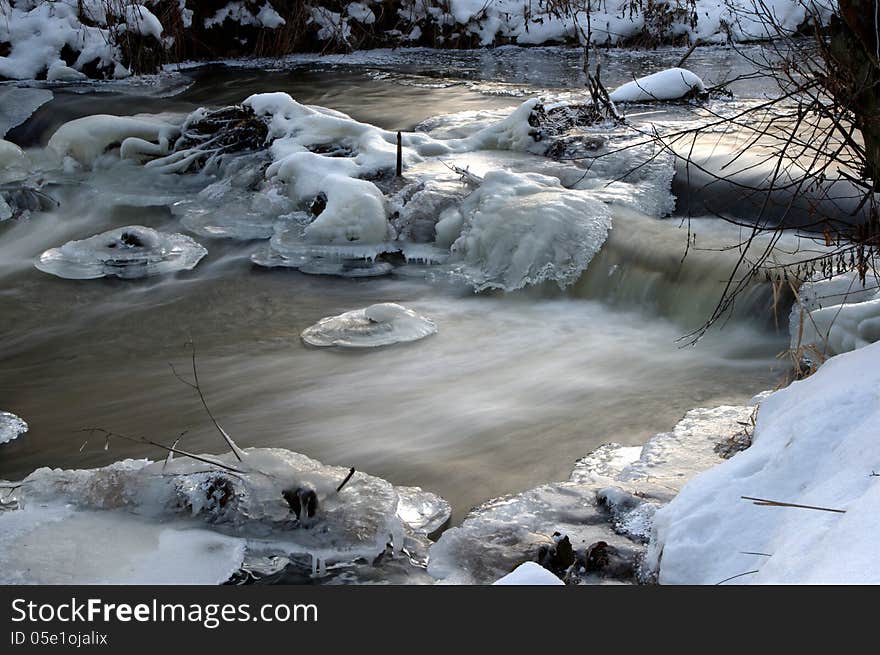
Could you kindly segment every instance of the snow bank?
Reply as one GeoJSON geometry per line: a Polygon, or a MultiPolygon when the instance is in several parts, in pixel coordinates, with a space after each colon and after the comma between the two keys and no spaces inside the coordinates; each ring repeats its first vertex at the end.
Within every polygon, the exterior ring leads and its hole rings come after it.
{"type": "Polygon", "coordinates": [[[471,511],[460,526],[446,530],[430,550],[428,572],[442,582],[457,584],[485,584],[493,582],[524,562],[537,561],[542,548],[552,544],[554,532],[567,536],[575,552],[582,553],[598,542],[604,542],[618,553],[622,564],[615,572],[598,568],[587,571],[569,571],[579,582],[598,583],[612,578],[635,581],[643,575],[638,565],[656,510],[671,500],[690,478],[721,461],[720,448],[741,432],[753,411],[753,407],[722,406],[717,408],[692,410],[669,432],[655,435],[642,447],[628,447],[612,444],[604,445],[578,462],[568,481],[548,484],[520,493],[493,499],[471,511]]]}
{"type": "Polygon", "coordinates": [[[877,584],[880,580],[877,552],[880,528],[876,518],[880,505],[880,451],[877,447],[876,427],[880,418],[880,343],[834,357],[823,364],[815,374],[767,397],[760,406],[752,447],[691,480],[671,503],[656,513],[648,559],[664,584],[715,584],[729,579],[728,584],[877,584]],[[756,505],[741,496],[840,510],[846,513],[800,508],[756,505]]]}
{"type": "Polygon", "coordinates": [[[419,340],[437,332],[437,326],[433,321],[395,303],[380,303],[339,315],[322,319],[314,325],[304,330],[301,336],[304,342],[314,346],[375,347],[419,340]]]}
{"type": "Polygon", "coordinates": [[[304,557],[313,563],[346,564],[356,580],[358,565],[375,577],[379,556],[411,562],[402,552],[405,547],[414,561],[425,557],[425,534],[448,520],[450,506],[440,498],[415,487],[398,488],[381,479],[356,471],[340,492],[336,490],[349,473],[349,469],[326,466],[297,453],[280,449],[245,449],[240,462],[233,454],[201,456],[205,462],[179,456],[160,462],[125,460],[100,469],[80,470],[38,469],[16,485],[3,484],[5,511],[0,512],[0,581],[18,583],[217,584],[228,579],[245,561],[304,557]],[[295,511],[286,499],[299,494],[314,493],[316,509],[295,511]],[[229,473],[214,462],[234,468],[229,473]]]}
{"type": "Polygon", "coordinates": [[[699,77],[690,71],[680,68],[670,68],[629,82],[617,88],[609,94],[609,98],[616,103],[633,103],[657,101],[667,101],[683,99],[705,91],[705,85],[699,77]]]}
{"type": "Polygon", "coordinates": [[[192,269],[207,253],[206,249],[186,235],[165,233],[141,226],[128,226],[111,230],[83,240],[71,241],[58,248],[53,248],[44,252],[34,264],[38,269],[50,274],[69,279],[93,279],[110,276],[131,279],[192,269]]]}
{"type": "Polygon", "coordinates": [[[28,424],[22,419],[14,414],[0,410],[0,445],[4,444],[16,439],[23,434],[27,432],[28,428],[28,424]]]}
{"type": "Polygon", "coordinates": [[[818,364],[823,357],[855,350],[880,340],[880,279],[872,272],[868,272],[864,284],[856,270],[826,279],[807,280],[799,289],[799,302],[795,303],[792,309],[789,322],[792,349],[802,348],[806,359],[816,359],[818,364]]]}
{"type": "Polygon", "coordinates": [[[85,78],[83,71],[89,67],[107,77],[126,77],[131,74],[123,62],[123,53],[118,44],[119,36],[126,32],[155,37],[157,45],[164,31],[159,19],[145,6],[128,2],[107,3],[100,0],[61,0],[53,2],[40,2],[28,0],[0,0],[0,43],[9,43],[10,51],[7,56],[0,56],[0,78],[15,79],[34,79],[44,75],[51,81],[68,81],[85,78]],[[72,62],[66,62],[63,57],[73,52],[77,58],[72,62]]]}

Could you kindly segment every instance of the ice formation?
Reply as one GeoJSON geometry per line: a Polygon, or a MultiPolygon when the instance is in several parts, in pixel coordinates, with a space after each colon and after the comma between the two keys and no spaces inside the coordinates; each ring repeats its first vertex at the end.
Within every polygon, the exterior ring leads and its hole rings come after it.
{"type": "Polygon", "coordinates": [[[113,229],[86,239],[68,242],[62,246],[45,251],[35,263],[36,267],[44,272],[68,279],[93,279],[108,276],[114,276],[127,279],[143,277],[192,269],[207,253],[206,249],[186,235],[165,233],[141,226],[129,226],[113,229]]]}
{"type": "Polygon", "coordinates": [[[679,68],[671,68],[646,76],[637,79],[622,85],[609,94],[609,98],[615,103],[633,103],[677,100],[689,97],[704,92],[706,87],[701,79],[693,73],[685,69],[679,68]]]}
{"type": "Polygon", "coordinates": [[[396,303],[379,303],[368,307],[321,319],[318,323],[305,329],[301,336],[303,341],[313,346],[337,346],[357,348],[385,346],[391,344],[418,340],[437,332],[437,327],[434,322],[396,303]]]}
{"type": "MultiPolygon", "coordinates": [[[[541,548],[552,544],[554,532],[567,536],[575,550],[582,552],[592,544],[603,541],[637,564],[648,536],[654,511],[672,499],[689,478],[721,461],[717,447],[742,431],[755,407],[722,406],[717,408],[692,410],[669,432],[655,435],[642,447],[626,447],[615,444],[605,445],[578,461],[569,481],[547,484],[521,493],[494,499],[472,510],[460,526],[446,530],[430,551],[428,572],[445,583],[484,584],[493,582],[524,562],[537,560],[541,548]]],[[[578,572],[582,582],[600,582],[606,579],[601,571],[578,572]]],[[[625,573],[631,581],[644,574],[639,570],[632,570],[625,573]]]]}
{"type": "Polygon", "coordinates": [[[864,282],[860,279],[858,271],[850,271],[831,278],[808,280],[799,289],[799,301],[793,305],[789,322],[792,349],[800,349],[806,359],[820,363],[825,357],[857,349],[880,340],[880,280],[872,271],[867,273],[864,282]]]}
{"type": "Polygon", "coordinates": [[[16,439],[28,430],[28,424],[21,418],[9,412],[0,411],[0,445],[4,444],[16,439]]]}
{"type": "Polygon", "coordinates": [[[425,535],[449,519],[449,506],[443,499],[414,487],[397,488],[383,480],[358,472],[337,492],[350,470],[323,465],[301,454],[281,449],[245,449],[240,462],[232,453],[202,456],[206,463],[179,456],[164,462],[127,460],[94,470],[39,469],[18,483],[0,485],[7,509],[0,513],[0,572],[3,582],[218,583],[226,580],[247,560],[304,557],[315,565],[318,579],[323,568],[338,564],[373,570],[379,559],[395,559],[412,568],[411,562],[425,557],[425,535]],[[318,505],[314,516],[296,515],[282,495],[284,489],[310,489],[316,493],[318,505]],[[116,535],[105,540],[93,538],[95,534],[116,535]]]}
{"type": "Polygon", "coordinates": [[[133,147],[136,141],[129,141],[126,148],[126,140],[137,139],[140,144],[156,142],[158,149],[153,153],[167,152],[169,139],[179,133],[179,128],[159,119],[150,117],[126,117],[106,115],[92,115],[65,123],[53,134],[48,143],[48,148],[61,158],[69,157],[86,166],[91,166],[100,155],[111,145],[120,144],[123,152],[132,156],[143,153],[143,145],[137,149],[133,147]]]}
{"type": "Polygon", "coordinates": [[[876,554],[880,528],[876,518],[880,502],[880,489],[876,475],[880,469],[875,428],[880,417],[877,390],[880,379],[880,344],[873,344],[829,359],[811,376],[765,398],[761,404],[751,447],[689,481],[672,502],[655,514],[648,562],[659,571],[659,582],[669,584],[875,584],[880,581],[876,554]],[[773,502],[805,505],[813,508],[776,506],[773,502]],[[746,500],[744,496],[772,501],[769,505],[746,500]]]}
{"type": "Polygon", "coordinates": [[[39,108],[53,99],[54,95],[51,91],[45,89],[27,88],[22,88],[11,86],[0,88],[0,139],[3,139],[10,130],[23,123],[39,108]]]}
{"type": "Polygon", "coordinates": [[[587,192],[563,189],[558,179],[536,174],[523,175],[502,171],[494,171],[487,174],[479,188],[464,201],[458,209],[444,214],[438,232],[454,231],[455,227],[461,226],[461,233],[452,244],[452,262],[458,264],[458,270],[476,289],[499,288],[509,291],[551,280],[563,288],[575,282],[604,242],[611,225],[611,211],[587,192]]]}

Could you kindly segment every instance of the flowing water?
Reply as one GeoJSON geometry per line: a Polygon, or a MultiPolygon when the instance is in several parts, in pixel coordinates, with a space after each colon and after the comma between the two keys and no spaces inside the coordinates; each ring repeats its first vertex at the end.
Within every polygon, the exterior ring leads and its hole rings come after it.
{"type": "MultiPolygon", "coordinates": [[[[222,445],[192,390],[175,379],[168,363],[185,375],[190,369],[188,339],[195,341],[201,382],[218,419],[242,446],[280,446],[332,464],[352,466],[399,484],[417,484],[450,500],[458,520],[470,507],[489,498],[568,476],[574,460],[607,441],[638,445],[655,432],[667,430],[691,407],[741,402],[778,382],[785,368],[775,356],[787,346],[787,322],[775,329],[769,290],[756,289],[733,320],[690,347],[678,339],[699,326],[713,308],[736,254],[695,249],[682,261],[688,232],[677,219],[660,220],[616,208],[611,236],[580,281],[564,292],[547,286],[511,293],[476,293],[450,282],[402,275],[381,279],[353,280],[255,268],[248,259],[257,244],[199,238],[210,253],[194,271],[143,280],[61,280],[34,269],[33,260],[44,250],[118,226],[139,224],[170,231],[182,229],[161,198],[171,184],[176,195],[188,182],[175,176],[132,175],[111,168],[58,191],[61,208],[25,221],[0,223],[0,408],[24,417],[31,426],[26,436],[0,448],[0,478],[16,479],[41,466],[85,469],[127,457],[161,457],[157,449],[115,440],[109,451],[83,429],[98,427],[170,442],[186,430],[181,445],[192,451],[220,451],[222,445]],[[435,320],[440,334],[416,343],[362,352],[307,348],[298,333],[321,318],[386,300],[401,303],[435,320]]],[[[272,71],[217,66],[186,70],[155,84],[55,89],[55,98],[7,137],[25,146],[44,145],[58,124],[92,113],[181,112],[238,102],[254,92],[282,90],[303,102],[324,105],[385,128],[407,130],[438,114],[516,107],[525,95],[547,89],[577,91],[581,83],[579,52],[545,49],[501,49],[469,57],[460,53],[366,56],[360,62],[296,60],[272,71]]],[[[675,63],[682,51],[668,50],[650,57],[632,54],[607,55],[608,85],[675,63]]],[[[732,52],[695,56],[692,68],[710,81],[726,77],[740,64],[732,52]]],[[[703,248],[736,242],[737,231],[711,218],[693,222],[703,248]]],[[[767,89],[753,80],[737,91],[756,98],[767,89]]],[[[662,115],[687,121],[687,112],[665,109],[662,115]]]]}

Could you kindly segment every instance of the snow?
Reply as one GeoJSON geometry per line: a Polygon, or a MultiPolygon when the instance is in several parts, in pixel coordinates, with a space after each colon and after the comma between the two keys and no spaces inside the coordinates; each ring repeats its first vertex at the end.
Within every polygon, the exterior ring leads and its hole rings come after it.
{"type": "Polygon", "coordinates": [[[148,8],[143,5],[137,4],[128,4],[123,7],[123,16],[127,30],[145,36],[151,36],[160,41],[163,31],[163,26],[159,20],[148,8]]]}
{"type": "Polygon", "coordinates": [[[611,211],[587,192],[563,189],[558,179],[536,174],[518,174],[502,171],[491,171],[484,179],[481,185],[456,209],[443,214],[437,230],[445,242],[460,224],[462,233],[452,244],[452,262],[459,263],[459,272],[478,290],[498,288],[510,291],[549,280],[563,288],[575,282],[604,242],[611,225],[611,211]]]}
{"type": "Polygon", "coordinates": [[[71,241],[58,248],[49,249],[40,256],[35,265],[39,270],[61,277],[71,279],[92,279],[110,276],[131,279],[192,269],[207,253],[206,249],[186,235],[165,233],[141,226],[128,226],[111,230],[83,240],[71,241]]]}
{"type": "Polygon", "coordinates": [[[646,76],[637,79],[622,85],[609,94],[609,98],[616,103],[631,103],[678,100],[706,90],[702,80],[692,72],[681,68],[671,68],[646,76]]]}
{"type": "Polygon", "coordinates": [[[83,470],[38,469],[15,486],[4,484],[4,501],[10,509],[0,512],[0,581],[17,583],[214,584],[227,580],[247,558],[305,556],[328,564],[364,562],[370,576],[376,570],[370,564],[391,540],[395,555],[405,547],[413,558],[423,557],[428,544],[424,535],[449,520],[449,505],[435,495],[415,487],[398,488],[381,479],[356,471],[340,492],[336,489],[349,474],[349,469],[324,465],[303,455],[282,449],[245,449],[240,461],[231,453],[201,456],[207,460],[235,468],[234,472],[178,455],[163,462],[124,460],[99,469],[83,470]],[[295,516],[282,495],[283,489],[314,489],[319,504],[314,517],[295,516]]]}
{"type": "Polygon", "coordinates": [[[357,348],[382,346],[418,340],[436,333],[438,328],[433,321],[417,314],[413,311],[395,303],[380,303],[361,309],[350,311],[337,316],[325,318],[302,332],[302,340],[312,346],[339,346],[357,348]]]}
{"type": "Polygon", "coordinates": [[[286,24],[286,20],[272,7],[271,3],[266,2],[261,8],[256,17],[259,24],[263,27],[269,29],[274,29],[286,24]]]}
{"type": "Polygon", "coordinates": [[[49,140],[47,147],[60,158],[69,157],[86,166],[91,166],[106,149],[115,144],[122,144],[128,137],[160,142],[166,150],[168,139],[176,135],[179,131],[178,127],[157,118],[147,117],[127,117],[98,114],[84,117],[70,121],[59,127],[49,140]]]}
{"type": "Polygon", "coordinates": [[[519,586],[532,585],[564,585],[563,581],[551,572],[535,562],[525,562],[519,566],[513,571],[497,580],[493,585],[515,585],[519,586]]]}
{"type": "Polygon", "coordinates": [[[792,308],[789,322],[792,349],[803,348],[806,359],[818,359],[817,364],[825,357],[857,349],[880,340],[880,279],[871,271],[867,272],[864,284],[855,270],[829,278],[816,278],[805,282],[799,289],[799,300],[792,308]]]}
{"type": "Polygon", "coordinates": [[[880,458],[876,444],[876,426],[880,416],[878,393],[880,382],[880,343],[828,359],[814,375],[772,394],[761,403],[751,447],[690,481],[670,504],[656,513],[648,563],[658,570],[661,584],[716,584],[738,575],[724,584],[877,584],[880,580],[876,546],[880,533],[876,517],[880,502],[880,484],[874,474],[880,470],[880,458]],[[741,496],[841,510],[845,513],[799,508],[755,505],[741,496]]]}
{"type": "Polygon", "coordinates": [[[23,88],[9,86],[0,88],[0,140],[12,129],[25,122],[39,108],[53,99],[54,95],[51,91],[45,89],[23,88]]]}
{"type": "Polygon", "coordinates": [[[28,428],[28,424],[22,419],[14,414],[4,411],[0,411],[0,445],[4,444],[16,439],[23,434],[27,432],[28,428]]]}

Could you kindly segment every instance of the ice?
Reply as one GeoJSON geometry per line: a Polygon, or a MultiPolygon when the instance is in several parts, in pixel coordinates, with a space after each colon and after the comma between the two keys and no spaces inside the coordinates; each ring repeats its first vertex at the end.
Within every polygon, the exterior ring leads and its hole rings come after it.
{"type": "Polygon", "coordinates": [[[535,562],[525,562],[517,567],[514,571],[500,578],[493,583],[495,585],[515,585],[519,586],[532,585],[564,585],[564,582],[551,572],[535,562]]]}
{"type": "Polygon", "coordinates": [[[31,167],[27,155],[16,145],[8,141],[0,139],[0,183],[4,183],[8,182],[21,180],[27,176],[31,167]]]}
{"type": "Polygon", "coordinates": [[[85,166],[91,166],[100,155],[109,147],[115,144],[122,144],[126,139],[131,137],[163,144],[162,149],[167,151],[168,141],[180,131],[178,127],[160,119],[152,117],[137,118],[106,115],[92,115],[70,121],[62,125],[51,137],[47,147],[61,158],[70,157],[85,166]]]}
{"type": "Polygon", "coordinates": [[[126,460],[99,469],[83,470],[38,469],[19,483],[2,485],[4,500],[17,506],[0,514],[0,575],[15,582],[216,583],[227,580],[246,558],[306,558],[327,568],[365,562],[374,576],[383,569],[368,566],[380,553],[404,566],[399,572],[415,569],[409,561],[423,559],[428,545],[424,536],[449,520],[449,505],[434,494],[412,487],[398,488],[378,478],[356,471],[340,490],[340,485],[350,474],[349,469],[324,465],[301,454],[281,449],[245,449],[239,461],[232,453],[202,456],[206,463],[179,455],[170,461],[126,460]],[[308,488],[317,494],[317,510],[312,517],[294,514],[281,492],[308,488]],[[96,533],[116,536],[95,542],[96,533]]]}
{"type": "Polygon", "coordinates": [[[0,445],[4,444],[16,439],[23,434],[27,432],[28,428],[28,424],[21,418],[9,412],[0,411],[0,445]]]}
{"type": "Polygon", "coordinates": [[[45,89],[27,88],[9,86],[0,88],[0,140],[12,129],[23,123],[39,108],[53,99],[54,95],[51,91],[45,89]]]}
{"type": "MultiPolygon", "coordinates": [[[[428,572],[442,582],[457,584],[489,584],[525,562],[536,561],[542,548],[552,544],[554,532],[567,536],[575,550],[581,552],[601,540],[616,549],[637,566],[632,582],[646,575],[638,566],[656,509],[669,502],[694,475],[722,461],[716,447],[742,431],[753,411],[754,407],[722,406],[717,408],[691,410],[670,432],[654,435],[642,448],[607,444],[577,462],[569,481],[548,484],[520,493],[493,499],[471,511],[460,526],[447,529],[430,551],[428,572]]],[[[607,583],[608,579],[599,572],[580,576],[582,581],[607,583]]]]}
{"type": "Polygon", "coordinates": [[[49,504],[0,513],[0,581],[4,584],[110,584],[125,585],[152,584],[175,585],[224,583],[240,566],[245,552],[245,540],[216,533],[185,521],[170,523],[148,520],[125,511],[77,511],[60,504],[49,504]]]}
{"type": "Polygon", "coordinates": [[[114,229],[86,239],[69,242],[58,248],[53,248],[44,252],[35,264],[38,269],[56,276],[71,279],[92,279],[109,276],[131,279],[192,269],[207,253],[206,249],[186,235],[165,233],[141,226],[128,226],[114,229]]]}
{"type": "Polygon", "coordinates": [[[765,398],[760,407],[751,447],[689,481],[670,504],[656,512],[648,562],[659,570],[659,582],[669,584],[873,584],[880,582],[880,570],[876,565],[880,526],[876,520],[880,499],[876,475],[880,469],[875,428],[880,417],[877,390],[880,379],[880,344],[874,344],[829,359],[811,376],[765,398]],[[825,510],[755,504],[741,496],[825,508],[825,510]]]}
{"type": "Polygon", "coordinates": [[[645,102],[679,100],[705,91],[705,86],[702,80],[692,72],[681,68],[672,68],[630,81],[608,94],[611,101],[617,103],[640,103],[645,102]]]}
{"type": "Polygon", "coordinates": [[[452,263],[456,264],[458,272],[477,290],[496,288],[510,291],[549,280],[563,288],[575,282],[604,242],[611,225],[611,214],[606,206],[586,192],[562,188],[558,179],[536,174],[519,174],[503,171],[492,171],[486,175],[480,187],[466,199],[455,212],[443,217],[437,233],[442,233],[450,223],[461,222],[461,233],[452,245],[452,263]]]}
{"type": "Polygon", "coordinates": [[[804,359],[820,363],[826,357],[860,348],[880,340],[880,278],[868,270],[863,283],[857,271],[851,271],[829,278],[817,278],[805,281],[799,290],[799,301],[793,305],[789,321],[791,348],[801,352],[804,359]]]}
{"type": "Polygon", "coordinates": [[[325,318],[302,332],[302,340],[313,346],[338,346],[354,348],[375,347],[418,340],[436,333],[438,328],[433,321],[395,303],[380,303],[361,309],[350,311],[337,316],[325,318]]]}

